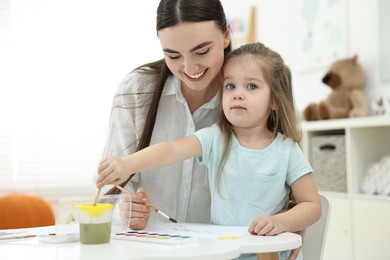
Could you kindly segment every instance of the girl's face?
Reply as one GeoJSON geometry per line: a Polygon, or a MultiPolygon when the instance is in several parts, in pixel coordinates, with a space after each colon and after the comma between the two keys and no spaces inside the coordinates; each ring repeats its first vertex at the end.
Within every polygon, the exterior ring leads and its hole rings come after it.
{"type": "Polygon", "coordinates": [[[261,126],[265,126],[271,110],[271,90],[269,85],[265,80],[260,64],[256,57],[246,55],[246,56],[235,57],[227,61],[224,68],[224,80],[222,101],[223,111],[226,117],[234,127],[245,128],[251,128],[261,126]]]}
{"type": "Polygon", "coordinates": [[[163,51],[166,63],[172,73],[182,81],[184,86],[196,91],[205,90],[219,74],[224,61],[224,49],[229,45],[230,37],[229,32],[223,33],[214,21],[208,21],[206,22],[191,22],[181,23],[177,25],[159,30],[158,34],[163,51]]]}

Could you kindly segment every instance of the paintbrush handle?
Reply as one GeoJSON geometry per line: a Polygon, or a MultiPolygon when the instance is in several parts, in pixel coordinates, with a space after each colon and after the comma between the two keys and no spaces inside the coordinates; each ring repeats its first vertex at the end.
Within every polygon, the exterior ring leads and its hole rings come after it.
{"type": "Polygon", "coordinates": [[[145,205],[149,208],[153,208],[156,213],[163,217],[172,222],[176,223],[178,222],[174,219],[170,217],[160,210],[153,205],[148,203],[145,205]]]}
{"type": "MultiPolygon", "coordinates": [[[[177,223],[177,221],[172,218],[171,218],[167,215],[161,211],[156,207],[153,205],[149,203],[146,203],[145,206],[149,208],[151,208],[158,214],[171,221],[172,222],[177,223]]],[[[129,191],[122,187],[118,185],[116,185],[116,189],[117,188],[123,192],[131,195],[130,191],[129,191]]]]}
{"type": "Polygon", "coordinates": [[[160,215],[169,220],[170,220],[170,217],[161,211],[157,209],[156,208],[156,212],[160,215]]]}
{"type": "Polygon", "coordinates": [[[98,191],[93,202],[93,206],[96,206],[98,200],[100,195],[101,189],[98,189],[98,191]]]}
{"type": "Polygon", "coordinates": [[[127,194],[132,195],[131,192],[124,188],[118,185],[114,186],[123,192],[127,194]]]}
{"type": "Polygon", "coordinates": [[[36,235],[26,235],[24,236],[18,236],[6,237],[0,238],[0,240],[5,240],[20,239],[24,239],[29,238],[36,237],[36,235]]]}

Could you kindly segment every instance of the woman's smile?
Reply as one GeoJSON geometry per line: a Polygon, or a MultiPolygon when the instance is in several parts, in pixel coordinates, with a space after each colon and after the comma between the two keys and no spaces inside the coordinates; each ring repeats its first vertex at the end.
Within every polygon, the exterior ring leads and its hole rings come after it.
{"type": "Polygon", "coordinates": [[[202,80],[205,76],[208,69],[206,69],[200,72],[195,74],[189,75],[188,74],[184,72],[184,73],[190,81],[198,81],[202,80]]]}

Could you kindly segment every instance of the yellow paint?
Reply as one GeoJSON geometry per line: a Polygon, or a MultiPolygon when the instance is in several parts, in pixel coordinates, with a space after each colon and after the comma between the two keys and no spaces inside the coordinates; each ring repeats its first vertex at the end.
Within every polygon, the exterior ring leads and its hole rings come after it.
{"type": "Polygon", "coordinates": [[[99,203],[95,205],[95,206],[91,204],[85,204],[77,205],[77,207],[79,210],[83,210],[87,212],[89,216],[99,216],[101,215],[108,210],[113,208],[113,205],[111,204],[99,204],[99,203]]]}
{"type": "Polygon", "coordinates": [[[241,236],[233,235],[231,236],[223,236],[217,238],[220,240],[233,240],[238,238],[241,236]]]}

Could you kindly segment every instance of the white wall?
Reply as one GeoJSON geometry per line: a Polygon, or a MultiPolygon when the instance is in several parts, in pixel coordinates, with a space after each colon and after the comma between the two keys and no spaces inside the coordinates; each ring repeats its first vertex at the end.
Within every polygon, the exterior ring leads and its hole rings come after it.
{"type": "MultiPolygon", "coordinates": [[[[282,54],[293,73],[295,99],[299,111],[303,110],[309,102],[317,102],[327,97],[331,90],[320,81],[327,70],[327,66],[303,72],[294,67],[298,59],[296,49],[298,29],[296,20],[297,16],[291,11],[304,1],[274,0],[221,0],[224,7],[228,20],[239,15],[248,16],[250,7],[254,5],[257,9],[257,39],[282,54]]],[[[378,2],[370,0],[338,0],[347,2],[347,46],[346,57],[357,54],[366,72],[368,80],[365,89],[366,101],[368,105],[373,97],[379,95],[390,97],[390,82],[381,82],[379,62],[378,9],[378,2]]],[[[155,10],[158,4],[159,0],[149,0],[136,6],[142,11],[134,12],[134,20],[138,20],[144,25],[133,32],[142,35],[141,42],[133,43],[137,48],[144,49],[143,43],[149,43],[147,51],[131,51],[123,59],[132,67],[161,57],[159,43],[155,33],[155,10]],[[142,17],[138,15],[142,12],[142,17]]]]}
{"type": "MultiPolygon", "coordinates": [[[[296,64],[300,61],[296,51],[297,38],[299,27],[297,27],[297,16],[292,10],[305,1],[273,0],[249,0],[244,2],[235,0],[222,0],[227,16],[231,15],[236,15],[239,9],[244,15],[247,14],[246,8],[253,5],[257,7],[257,40],[263,42],[268,46],[281,53],[292,69],[294,80],[294,90],[297,106],[300,111],[304,109],[309,102],[316,102],[326,98],[330,91],[328,87],[321,82],[321,80],[326,71],[327,67],[317,68],[303,72],[297,69],[296,64]]],[[[368,80],[365,91],[367,104],[376,95],[384,95],[390,98],[390,82],[382,82],[379,73],[380,69],[379,66],[378,5],[377,1],[367,0],[342,0],[346,1],[347,9],[347,46],[346,57],[358,54],[360,61],[364,67],[367,75],[368,80]]]]}
{"type": "MultiPolygon", "coordinates": [[[[59,16],[47,17],[54,20],[53,28],[46,27],[52,32],[51,43],[43,43],[34,41],[35,35],[18,35],[12,40],[22,43],[16,47],[17,53],[12,58],[7,56],[9,52],[1,53],[0,70],[6,73],[2,74],[3,87],[8,82],[15,83],[15,77],[20,84],[31,82],[36,76],[28,74],[32,66],[45,66],[47,81],[54,80],[62,75],[56,69],[56,62],[74,62],[72,79],[78,78],[80,84],[86,89],[97,82],[105,89],[94,89],[107,97],[99,110],[89,111],[88,115],[93,117],[94,121],[107,122],[110,111],[109,107],[116,87],[127,72],[138,65],[163,57],[155,30],[156,8],[160,0],[149,0],[135,4],[124,0],[116,0],[112,2],[103,0],[95,1],[85,0],[77,2],[81,5],[80,10],[86,10],[89,5],[93,5],[96,10],[85,15],[85,19],[89,19],[95,23],[82,22],[80,29],[74,32],[68,32],[67,38],[61,36],[54,27],[60,25],[59,33],[69,25],[80,21],[83,13],[76,13],[77,17],[65,8],[59,16]],[[85,57],[73,57],[70,48],[76,48],[74,44],[79,39],[79,48],[86,48],[85,57]],[[39,61],[40,57],[38,51],[51,51],[57,55],[46,63],[39,61]],[[6,72],[10,69],[8,58],[20,72],[26,73],[23,78],[6,72]],[[94,60],[102,65],[91,68],[86,61],[94,60]],[[106,7],[112,6],[111,11],[106,7]],[[121,54],[114,50],[121,50],[121,54]]],[[[303,1],[275,0],[221,0],[228,18],[240,15],[248,15],[248,8],[253,5],[257,7],[257,35],[259,40],[281,53],[293,71],[295,93],[298,110],[302,110],[309,102],[322,100],[329,94],[329,88],[320,82],[326,70],[326,67],[306,72],[300,72],[294,66],[296,62],[296,16],[290,10],[303,1]]],[[[342,0],[347,2],[348,7],[348,45],[347,56],[358,54],[361,62],[367,71],[368,80],[365,91],[367,102],[375,95],[383,95],[390,96],[390,82],[382,82],[379,75],[378,18],[378,1],[366,0],[342,0]]],[[[7,97],[9,93],[3,92],[0,98],[4,107],[10,106],[16,101],[7,97]]],[[[68,88],[68,93],[61,93],[72,96],[73,90],[68,88]]],[[[72,82],[65,78],[66,82],[72,82]]],[[[42,35],[47,32],[43,30],[42,35]]]]}
{"type": "MultiPolygon", "coordinates": [[[[249,14],[249,6],[257,6],[257,39],[270,47],[281,53],[292,69],[294,82],[294,91],[298,110],[303,110],[309,102],[316,102],[326,98],[330,91],[328,87],[321,82],[322,78],[326,71],[326,67],[318,68],[304,72],[299,71],[294,65],[299,58],[296,53],[296,15],[290,10],[303,1],[275,0],[249,0],[245,1],[235,0],[221,0],[228,19],[241,14],[245,16],[249,14]]],[[[118,15],[118,29],[112,34],[123,33],[122,37],[118,38],[118,42],[112,41],[110,46],[106,49],[94,50],[100,52],[107,62],[115,62],[123,69],[111,72],[114,77],[107,85],[112,93],[121,79],[130,69],[142,64],[162,57],[159,43],[155,30],[155,15],[159,0],[150,0],[136,4],[136,6],[132,3],[118,15]],[[128,50],[119,57],[108,58],[110,49],[116,48],[116,44],[122,45],[127,44],[128,50]]],[[[377,1],[367,0],[345,0],[348,6],[347,21],[348,43],[346,55],[350,56],[357,54],[367,74],[368,80],[365,91],[367,104],[375,95],[384,95],[390,98],[390,82],[382,82],[379,73],[379,69],[378,5],[377,1]]],[[[123,0],[115,0],[123,5],[123,0]]]]}
{"type": "Polygon", "coordinates": [[[112,100],[117,87],[126,74],[136,66],[163,57],[155,29],[155,14],[159,0],[149,0],[136,5],[133,1],[123,0],[0,0],[0,195],[11,192],[19,191],[37,193],[51,201],[56,201],[59,197],[92,194],[96,192],[93,179],[96,174],[97,164],[101,160],[107,132],[112,100]]]}

